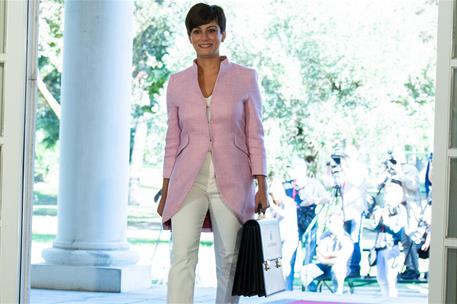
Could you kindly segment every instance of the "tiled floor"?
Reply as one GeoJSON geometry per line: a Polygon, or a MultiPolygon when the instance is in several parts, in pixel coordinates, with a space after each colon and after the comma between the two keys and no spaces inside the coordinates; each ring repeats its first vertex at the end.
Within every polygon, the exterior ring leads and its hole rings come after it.
{"type": "MultiPolygon", "coordinates": [[[[319,293],[305,293],[297,290],[284,292],[279,293],[268,298],[260,298],[256,297],[246,298],[241,298],[240,303],[248,304],[281,304],[292,303],[299,300],[303,301],[344,303],[385,304],[423,304],[427,303],[427,285],[402,285],[399,290],[400,296],[395,299],[383,298],[377,286],[373,285],[357,288],[354,294],[334,295],[326,291],[319,293]]],[[[32,289],[30,304],[69,304],[78,303],[121,304],[137,303],[141,304],[166,303],[166,287],[162,285],[158,285],[149,289],[135,292],[121,293],[98,293],[92,292],[60,291],[32,289]]],[[[197,288],[195,292],[195,303],[214,303],[215,295],[215,288],[197,288]]]]}

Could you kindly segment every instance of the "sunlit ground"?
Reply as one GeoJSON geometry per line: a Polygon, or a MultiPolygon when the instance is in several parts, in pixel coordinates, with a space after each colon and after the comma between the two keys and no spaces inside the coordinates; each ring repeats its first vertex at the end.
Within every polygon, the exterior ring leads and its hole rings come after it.
{"type": "MultiPolygon", "coordinates": [[[[165,300],[165,289],[169,264],[169,248],[170,232],[161,230],[160,219],[155,213],[156,205],[152,199],[157,190],[146,183],[140,189],[139,195],[144,203],[137,205],[131,205],[128,209],[128,224],[127,237],[132,249],[138,253],[140,257],[138,264],[150,266],[151,272],[151,285],[153,289],[136,294],[139,300],[147,298],[147,303],[155,303],[150,300],[156,298],[159,303],[165,300]]],[[[37,200],[34,207],[33,226],[32,264],[44,262],[41,253],[43,249],[51,247],[57,232],[57,222],[56,187],[51,184],[38,183],[35,187],[35,196],[37,200]]],[[[212,233],[202,233],[199,260],[205,262],[197,264],[196,279],[196,285],[199,290],[196,294],[200,294],[203,302],[213,296],[216,279],[212,233]]],[[[350,294],[350,288],[346,286],[344,299],[351,301],[366,297],[365,301],[372,301],[377,300],[381,294],[375,279],[376,273],[376,267],[369,268],[367,258],[368,252],[364,251],[362,257],[362,276],[371,276],[371,279],[357,281],[354,294],[350,294]]],[[[411,284],[401,283],[399,287],[399,302],[413,298],[417,304],[427,300],[428,290],[428,283],[411,284]]],[[[117,303],[119,296],[111,294],[77,293],[55,293],[61,297],[69,300],[77,298],[92,299],[98,303],[117,303]]],[[[295,292],[291,294],[286,293],[282,299],[278,298],[279,303],[289,303],[293,300],[312,297],[301,292],[301,286],[299,276],[303,252],[299,251],[296,266],[295,292]]],[[[365,229],[362,247],[367,249],[371,247],[375,233],[365,229]]],[[[32,294],[32,303],[54,303],[52,302],[40,302],[40,299],[49,297],[49,292],[36,290],[32,294]]],[[[151,170],[143,177],[149,182],[156,176],[157,170],[151,170]]],[[[425,272],[428,268],[428,260],[420,260],[420,271],[425,272]]],[[[324,287],[322,293],[330,296],[330,291],[324,287]]],[[[245,299],[246,303],[255,303],[245,299]]],[[[372,303],[384,303],[382,302],[368,302],[372,303]]],[[[208,304],[214,300],[208,300],[208,304]]],[[[338,298],[329,300],[338,300],[338,298]]]]}

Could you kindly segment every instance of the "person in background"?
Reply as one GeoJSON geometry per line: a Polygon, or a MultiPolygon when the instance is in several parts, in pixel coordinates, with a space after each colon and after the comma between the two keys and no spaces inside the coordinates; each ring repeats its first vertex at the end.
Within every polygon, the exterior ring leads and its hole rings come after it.
{"type": "MultiPolygon", "coordinates": [[[[316,253],[316,248],[317,222],[311,227],[309,227],[316,215],[316,206],[321,203],[327,203],[330,199],[330,195],[320,181],[315,178],[308,175],[308,166],[305,160],[296,157],[292,162],[288,172],[290,179],[283,184],[287,195],[295,201],[297,208],[298,239],[305,254],[303,264],[307,264],[311,263],[316,253]],[[309,232],[305,235],[308,228],[309,232]]],[[[294,267],[296,260],[298,245],[292,257],[290,274],[287,280],[286,289],[293,290],[294,273],[294,267]]]]}
{"type": "Polygon", "coordinates": [[[402,237],[402,243],[405,253],[406,251],[405,264],[405,271],[400,274],[400,278],[406,280],[418,279],[420,275],[419,270],[418,254],[415,248],[415,241],[413,237],[419,226],[420,218],[422,211],[422,206],[420,192],[420,179],[418,169],[413,165],[408,163],[403,151],[397,155],[396,159],[399,165],[397,172],[398,178],[402,184],[404,195],[402,203],[406,208],[407,216],[404,227],[404,233],[402,237]]]}
{"type": "Polygon", "coordinates": [[[397,281],[397,277],[402,265],[402,261],[400,261],[400,252],[399,245],[403,232],[405,223],[407,216],[407,212],[405,207],[402,203],[404,193],[401,181],[397,179],[390,179],[386,184],[384,190],[384,198],[385,204],[383,208],[375,208],[374,213],[375,223],[377,223],[377,234],[375,242],[376,254],[377,280],[383,295],[390,297],[398,297],[397,281]]]}
{"type": "MultiPolygon", "coordinates": [[[[350,260],[348,264],[348,277],[360,277],[360,272],[361,252],[360,243],[362,227],[362,221],[363,215],[367,208],[367,181],[368,171],[365,165],[359,161],[359,151],[351,145],[346,147],[341,158],[340,169],[338,181],[340,183],[342,200],[342,206],[340,206],[344,219],[344,229],[350,235],[353,242],[354,249],[350,260]]],[[[335,180],[331,165],[328,165],[326,180],[326,185],[330,187],[335,187],[335,180]]]]}
{"type": "Polygon", "coordinates": [[[296,205],[293,199],[287,196],[284,188],[282,184],[279,180],[273,180],[268,188],[272,203],[267,211],[267,216],[275,218],[279,221],[280,232],[282,245],[282,256],[284,276],[287,284],[287,279],[290,275],[291,269],[291,259],[298,245],[297,211],[296,205]]]}
{"type": "Polygon", "coordinates": [[[302,270],[302,282],[308,291],[317,291],[318,280],[332,278],[334,293],[343,294],[344,282],[347,272],[347,263],[352,254],[353,248],[353,243],[348,233],[343,229],[344,225],[343,216],[339,213],[333,213],[328,217],[327,226],[328,231],[323,234],[318,243],[317,250],[317,264],[306,264],[302,270]]]}
{"type": "MultiPolygon", "coordinates": [[[[429,253],[431,238],[431,232],[432,228],[431,224],[432,194],[432,181],[433,177],[432,173],[433,169],[432,160],[432,153],[430,153],[426,169],[425,180],[425,185],[426,195],[427,201],[421,213],[419,220],[418,228],[413,236],[413,240],[415,241],[418,254],[419,258],[425,259],[429,259],[429,253]]],[[[428,280],[428,270],[424,274],[424,279],[428,280]]]]}
{"type": "MultiPolygon", "coordinates": [[[[418,232],[418,237],[416,242],[416,246],[419,258],[425,259],[429,259],[429,254],[431,238],[432,229],[431,222],[431,213],[432,205],[430,200],[425,207],[420,221],[418,232]]],[[[428,279],[428,272],[424,272],[424,279],[428,279]]]]}
{"type": "Polygon", "coordinates": [[[432,181],[433,157],[433,153],[430,153],[429,157],[428,157],[426,170],[424,183],[427,201],[430,202],[431,202],[432,198],[432,181]]]}

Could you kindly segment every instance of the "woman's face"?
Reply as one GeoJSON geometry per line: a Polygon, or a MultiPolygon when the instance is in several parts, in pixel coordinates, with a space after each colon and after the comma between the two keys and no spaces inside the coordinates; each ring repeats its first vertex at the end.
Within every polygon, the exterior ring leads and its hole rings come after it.
{"type": "Polygon", "coordinates": [[[192,29],[190,34],[189,39],[193,46],[197,54],[197,57],[210,57],[219,56],[219,49],[221,42],[223,42],[225,38],[225,32],[221,33],[220,27],[218,25],[216,21],[211,21],[211,22],[192,29]]]}

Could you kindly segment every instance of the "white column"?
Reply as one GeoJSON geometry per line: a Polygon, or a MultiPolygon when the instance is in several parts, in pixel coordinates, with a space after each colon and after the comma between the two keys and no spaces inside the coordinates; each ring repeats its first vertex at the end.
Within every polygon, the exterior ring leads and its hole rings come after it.
{"type": "MultiPolygon", "coordinates": [[[[34,287],[66,289],[79,289],[109,291],[120,291],[132,288],[120,286],[127,272],[148,281],[144,267],[134,267],[139,255],[130,250],[126,238],[129,172],[129,131],[133,28],[133,4],[131,0],[70,0],[65,2],[64,55],[62,82],[62,97],[60,135],[60,178],[58,202],[58,232],[52,248],[42,251],[46,265],[36,265],[32,281],[34,287]],[[102,276],[110,269],[115,271],[106,277],[102,276]],[[120,275],[114,278],[113,273],[120,275]]],[[[135,283],[135,288],[149,283],[135,283]]]]}

